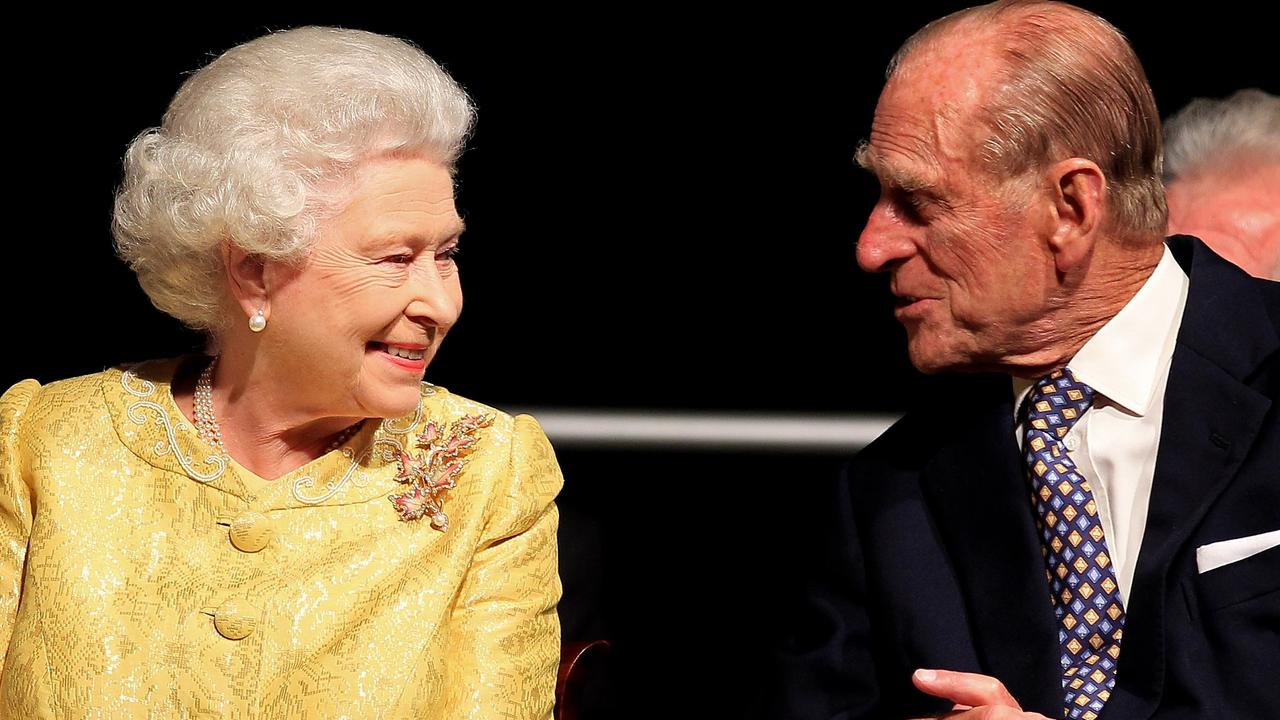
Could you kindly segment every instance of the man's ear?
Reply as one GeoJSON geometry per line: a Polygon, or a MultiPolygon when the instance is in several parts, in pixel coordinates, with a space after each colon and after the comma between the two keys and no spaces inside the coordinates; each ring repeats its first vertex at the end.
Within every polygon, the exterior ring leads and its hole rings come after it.
{"type": "Polygon", "coordinates": [[[228,285],[232,298],[248,318],[261,311],[265,317],[269,317],[270,309],[265,265],[262,259],[248,254],[236,244],[228,240],[223,242],[221,249],[228,285]]]}
{"type": "Polygon", "coordinates": [[[1051,201],[1052,225],[1049,243],[1058,272],[1066,272],[1077,267],[1090,255],[1102,229],[1108,187],[1104,174],[1096,164],[1083,158],[1072,158],[1053,164],[1045,174],[1051,201]]]}

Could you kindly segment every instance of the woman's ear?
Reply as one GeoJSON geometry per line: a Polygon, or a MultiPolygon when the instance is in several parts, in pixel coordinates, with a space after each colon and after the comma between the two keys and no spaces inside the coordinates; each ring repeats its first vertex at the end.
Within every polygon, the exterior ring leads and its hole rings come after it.
{"type": "Polygon", "coordinates": [[[248,254],[236,244],[228,240],[223,242],[221,250],[231,296],[244,313],[246,318],[251,318],[260,312],[267,318],[270,312],[265,263],[262,259],[248,254]]]}
{"type": "Polygon", "coordinates": [[[1066,272],[1079,266],[1091,253],[1102,226],[1107,188],[1105,176],[1096,164],[1083,158],[1072,158],[1058,162],[1049,168],[1046,179],[1050,190],[1053,216],[1053,225],[1049,242],[1058,272],[1066,272]]]}

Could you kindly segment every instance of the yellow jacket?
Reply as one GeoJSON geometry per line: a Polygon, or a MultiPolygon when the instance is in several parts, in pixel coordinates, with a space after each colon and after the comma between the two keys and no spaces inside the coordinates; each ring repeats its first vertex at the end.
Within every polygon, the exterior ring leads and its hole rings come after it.
{"type": "Polygon", "coordinates": [[[325,718],[550,718],[559,647],[555,496],[563,483],[552,449],[535,420],[510,417],[425,383],[417,416],[368,424],[346,445],[273,482],[260,479],[203,442],[176,406],[168,385],[179,362],[168,360],[49,384],[23,381],[0,399],[0,718],[325,718]],[[389,497],[401,493],[399,450],[414,451],[432,420],[439,435],[466,416],[494,418],[476,432],[476,442],[445,501],[448,530],[434,529],[429,517],[403,522],[389,497]]]}

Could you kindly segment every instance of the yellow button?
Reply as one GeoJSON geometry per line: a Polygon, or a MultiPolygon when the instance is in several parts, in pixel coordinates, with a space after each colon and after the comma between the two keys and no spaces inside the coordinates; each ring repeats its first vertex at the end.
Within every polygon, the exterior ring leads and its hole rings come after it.
{"type": "Polygon", "coordinates": [[[242,514],[232,521],[229,531],[230,542],[238,549],[248,553],[259,552],[271,541],[273,530],[271,519],[260,513],[251,511],[242,514]]]}
{"type": "Polygon", "coordinates": [[[259,610],[245,600],[232,599],[227,601],[214,612],[214,624],[218,633],[230,640],[240,640],[253,633],[256,627],[259,610]]]}

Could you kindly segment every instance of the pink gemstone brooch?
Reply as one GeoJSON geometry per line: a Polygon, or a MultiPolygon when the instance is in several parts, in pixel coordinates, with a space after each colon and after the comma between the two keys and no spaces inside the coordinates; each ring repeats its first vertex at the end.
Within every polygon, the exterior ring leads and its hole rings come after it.
{"type": "Polygon", "coordinates": [[[412,521],[428,516],[434,529],[444,532],[448,530],[449,520],[442,507],[448,492],[456,486],[456,479],[466,462],[466,457],[476,444],[478,430],[491,425],[494,419],[493,415],[469,415],[456,420],[446,435],[435,421],[429,421],[416,440],[417,453],[399,452],[399,469],[396,480],[410,486],[406,491],[389,497],[402,521],[412,521]]]}

